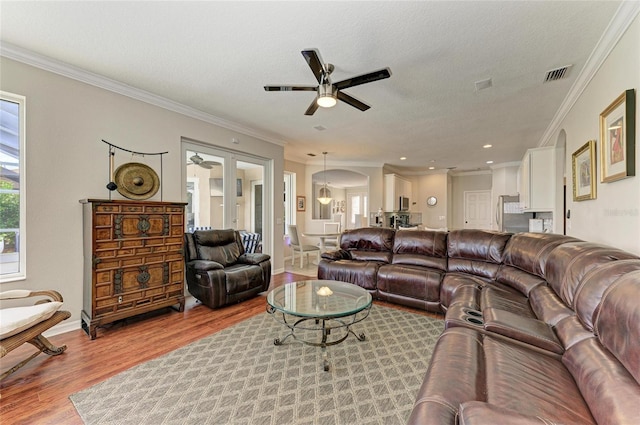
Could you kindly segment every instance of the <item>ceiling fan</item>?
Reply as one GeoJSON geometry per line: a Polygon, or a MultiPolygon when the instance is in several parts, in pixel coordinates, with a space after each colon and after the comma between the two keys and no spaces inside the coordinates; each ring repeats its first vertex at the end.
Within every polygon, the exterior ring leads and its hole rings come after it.
{"type": "Polygon", "coordinates": [[[318,107],[334,107],[338,99],[362,111],[366,111],[370,106],[343,92],[342,90],[359,85],[391,77],[389,68],[382,69],[369,73],[349,78],[332,84],[330,76],[334,69],[334,65],[323,62],[317,49],[309,49],[301,52],[307,63],[311,69],[318,82],[319,86],[264,86],[265,91],[317,91],[316,97],[306,111],[304,115],[313,115],[318,107]]]}
{"type": "Polygon", "coordinates": [[[197,153],[196,153],[188,159],[191,161],[186,164],[189,165],[197,165],[203,168],[208,169],[212,169],[214,166],[221,165],[221,163],[216,161],[211,161],[205,160],[197,153]]]}

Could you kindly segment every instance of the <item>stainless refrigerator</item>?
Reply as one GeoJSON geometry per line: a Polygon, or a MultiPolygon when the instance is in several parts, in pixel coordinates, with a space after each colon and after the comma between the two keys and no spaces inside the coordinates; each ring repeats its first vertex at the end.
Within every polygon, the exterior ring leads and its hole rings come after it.
{"type": "Polygon", "coordinates": [[[534,217],[533,213],[524,213],[520,204],[518,195],[513,196],[507,195],[500,195],[498,198],[498,202],[496,210],[496,222],[499,230],[506,232],[518,233],[519,232],[529,232],[529,219],[535,218],[534,217]]]}

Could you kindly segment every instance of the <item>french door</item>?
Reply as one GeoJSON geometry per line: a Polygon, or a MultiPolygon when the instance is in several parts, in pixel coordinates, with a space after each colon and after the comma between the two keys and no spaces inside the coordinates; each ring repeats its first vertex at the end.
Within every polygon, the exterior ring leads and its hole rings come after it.
{"type": "Polygon", "coordinates": [[[271,181],[271,161],[257,157],[191,141],[183,140],[182,147],[184,186],[184,198],[188,203],[186,210],[186,230],[191,231],[199,229],[226,229],[230,228],[260,234],[263,241],[263,247],[267,246],[266,242],[271,240],[271,231],[270,220],[272,208],[272,189],[267,182],[271,181]]]}

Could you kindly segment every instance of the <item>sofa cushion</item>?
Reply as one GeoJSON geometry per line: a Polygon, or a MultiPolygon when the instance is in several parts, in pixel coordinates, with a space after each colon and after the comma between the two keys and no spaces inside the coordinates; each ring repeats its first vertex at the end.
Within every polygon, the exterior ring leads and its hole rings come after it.
{"type": "Polygon", "coordinates": [[[554,291],[547,285],[540,285],[532,290],[529,294],[529,303],[532,310],[537,318],[553,326],[565,318],[574,315],[574,311],[566,305],[554,291]]]}
{"type": "Polygon", "coordinates": [[[537,318],[530,307],[529,299],[518,291],[506,285],[496,283],[487,285],[482,290],[480,296],[480,309],[482,310],[491,308],[498,309],[520,315],[529,318],[537,318]]]}
{"type": "Polygon", "coordinates": [[[28,306],[5,308],[0,309],[0,340],[17,334],[33,326],[50,318],[62,306],[62,302],[54,301],[28,306]]]}
{"type": "Polygon", "coordinates": [[[484,402],[474,401],[461,403],[458,416],[458,423],[461,425],[477,425],[498,424],[521,425],[549,425],[553,423],[546,418],[538,416],[524,415],[512,410],[484,402]]]}
{"type": "MultiPolygon", "coordinates": [[[[596,332],[600,341],[624,366],[633,376],[638,384],[640,381],[640,309],[638,305],[640,298],[640,271],[633,271],[616,280],[605,292],[596,319],[596,332]]],[[[635,400],[640,400],[640,397],[635,400]]]]}
{"type": "Polygon", "coordinates": [[[584,276],[591,270],[600,265],[615,261],[627,259],[639,259],[636,255],[611,247],[588,242],[573,242],[559,246],[551,252],[546,264],[545,275],[549,285],[569,307],[574,307],[574,295],[584,276]]]}
{"type": "Polygon", "coordinates": [[[602,296],[609,286],[623,275],[632,271],[640,270],[640,260],[620,260],[599,266],[587,274],[578,288],[575,295],[575,310],[579,320],[589,331],[593,331],[595,318],[602,300],[602,296]]]}
{"type": "Polygon", "coordinates": [[[390,265],[383,265],[378,269],[377,285],[377,289],[382,292],[390,293],[421,300],[434,302],[439,304],[440,290],[441,281],[444,276],[444,271],[440,270],[416,266],[392,264],[390,265]]]}
{"type": "Polygon", "coordinates": [[[540,285],[546,285],[546,281],[542,278],[538,276],[512,266],[504,265],[500,267],[500,268],[496,276],[496,281],[510,286],[517,290],[524,295],[528,295],[531,290],[540,285]]]}
{"type": "Polygon", "coordinates": [[[485,230],[465,229],[449,232],[447,239],[448,271],[453,272],[462,272],[489,278],[494,279],[499,269],[506,244],[512,234],[485,230]]]}
{"type": "Polygon", "coordinates": [[[564,353],[564,348],[551,327],[544,322],[508,311],[491,308],[484,308],[482,312],[485,330],[505,336],[545,350],[560,354],[564,353]]]}
{"type": "Polygon", "coordinates": [[[377,287],[377,274],[381,263],[374,262],[345,260],[333,261],[329,261],[322,259],[318,266],[318,279],[333,280],[352,283],[370,291],[375,291],[377,287]]]}
{"type": "Polygon", "coordinates": [[[198,259],[214,261],[220,263],[225,267],[236,263],[239,256],[242,254],[241,249],[242,245],[240,241],[236,240],[237,232],[231,228],[226,230],[200,231],[196,231],[193,233],[198,255],[198,259]]]}
{"type": "MultiPolygon", "coordinates": [[[[563,356],[563,363],[572,374],[584,398],[590,407],[592,414],[600,425],[640,424],[640,409],[637,404],[640,399],[640,387],[630,372],[638,372],[639,368],[637,363],[634,369],[626,369],[611,352],[607,351],[595,338],[589,338],[581,341],[569,348],[563,356]]],[[[636,336],[635,343],[635,352],[638,353],[638,340],[636,336]]],[[[625,333],[618,330],[617,334],[623,339],[625,333]]],[[[563,405],[569,402],[564,398],[560,398],[563,405]]],[[[634,339],[629,340],[633,346],[634,339]]],[[[618,324],[618,329],[624,325],[618,324]]],[[[634,347],[629,347],[631,352],[634,347]]]]}
{"type": "MultiPolygon", "coordinates": [[[[516,412],[520,415],[546,418],[552,423],[575,424],[596,424],[572,376],[563,364],[560,356],[514,344],[503,338],[496,338],[471,329],[454,327],[444,331],[435,346],[430,365],[416,399],[415,406],[409,419],[408,424],[456,423],[456,413],[463,403],[473,401],[487,402],[516,412]]],[[[488,423],[505,423],[491,421],[488,423]]]]}
{"type": "Polygon", "coordinates": [[[572,237],[562,235],[547,233],[518,233],[512,235],[505,249],[503,260],[505,265],[514,267],[536,276],[544,278],[547,259],[550,253],[558,246],[565,243],[579,241],[572,237]]]}
{"type": "Polygon", "coordinates": [[[486,368],[486,382],[487,394],[486,401],[495,405],[516,411],[520,414],[547,418],[555,423],[572,424],[595,424],[593,417],[572,376],[563,364],[561,358],[555,354],[542,354],[539,350],[534,350],[486,335],[483,339],[483,352],[486,368]]]}
{"type": "Polygon", "coordinates": [[[447,234],[443,232],[423,231],[415,231],[407,232],[397,232],[394,239],[392,264],[412,265],[438,269],[444,271],[447,269],[447,234]]]}

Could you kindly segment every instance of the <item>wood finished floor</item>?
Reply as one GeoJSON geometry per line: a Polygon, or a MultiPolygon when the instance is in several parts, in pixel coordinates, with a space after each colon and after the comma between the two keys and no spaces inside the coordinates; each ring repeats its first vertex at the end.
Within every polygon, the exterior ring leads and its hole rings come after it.
{"type": "MultiPolygon", "coordinates": [[[[66,344],[68,348],[64,354],[52,357],[43,353],[0,383],[0,425],[27,424],[75,425],[83,423],[68,397],[75,393],[105,380],[125,370],[219,331],[265,311],[266,303],[263,295],[241,303],[216,310],[212,310],[198,302],[188,302],[183,314],[171,309],[165,309],[137,318],[132,318],[98,330],[97,338],[92,342],[81,329],[49,338],[56,345],[66,344]]],[[[0,370],[5,371],[36,350],[29,344],[25,344],[0,360],[0,370]]],[[[272,287],[295,281],[305,280],[309,277],[286,272],[272,277],[272,287]]],[[[382,302],[375,303],[433,317],[439,317],[433,314],[382,302]]]]}

